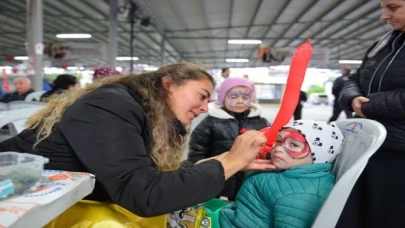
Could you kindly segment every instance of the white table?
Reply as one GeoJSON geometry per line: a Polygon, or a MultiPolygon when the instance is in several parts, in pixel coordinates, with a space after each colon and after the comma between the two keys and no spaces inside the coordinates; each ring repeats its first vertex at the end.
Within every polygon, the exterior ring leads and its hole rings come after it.
{"type": "Polygon", "coordinates": [[[51,221],[63,212],[93,191],[95,182],[95,177],[91,174],[49,170],[44,170],[43,175],[44,181],[42,184],[40,189],[32,193],[7,199],[0,202],[0,228],[6,227],[19,228],[34,227],[32,228],[42,227],[51,221]]]}

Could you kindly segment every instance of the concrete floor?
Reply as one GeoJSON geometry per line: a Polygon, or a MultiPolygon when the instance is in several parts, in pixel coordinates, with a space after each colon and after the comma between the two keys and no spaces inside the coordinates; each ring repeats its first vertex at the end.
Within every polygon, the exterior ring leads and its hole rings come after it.
{"type": "MultiPolygon", "coordinates": [[[[332,106],[318,105],[309,105],[305,104],[303,108],[302,119],[318,120],[323,121],[328,121],[332,114],[332,106]]],[[[279,105],[277,104],[262,104],[263,110],[263,112],[261,116],[267,118],[272,123],[276,116],[279,109],[279,105]]],[[[203,114],[198,117],[194,119],[191,125],[191,131],[196,127],[207,114],[203,114]]],[[[186,159],[188,151],[187,147],[183,155],[183,159],[186,159]]],[[[339,117],[339,119],[346,118],[346,117],[343,111],[339,117]]]]}

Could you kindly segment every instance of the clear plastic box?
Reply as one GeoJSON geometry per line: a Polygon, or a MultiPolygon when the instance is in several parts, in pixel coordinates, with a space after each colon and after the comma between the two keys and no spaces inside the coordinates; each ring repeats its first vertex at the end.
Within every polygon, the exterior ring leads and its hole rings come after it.
{"type": "Polygon", "coordinates": [[[12,152],[2,152],[0,155],[0,200],[13,196],[21,195],[26,193],[30,191],[35,191],[40,187],[42,180],[42,176],[44,164],[48,163],[49,159],[41,156],[24,153],[12,152]]]}

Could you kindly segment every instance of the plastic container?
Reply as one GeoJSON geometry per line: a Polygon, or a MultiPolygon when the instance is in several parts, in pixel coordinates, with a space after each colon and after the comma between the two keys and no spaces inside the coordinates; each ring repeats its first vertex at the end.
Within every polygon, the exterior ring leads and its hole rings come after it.
{"type": "Polygon", "coordinates": [[[24,194],[28,192],[37,190],[40,186],[42,181],[42,175],[44,164],[48,163],[50,160],[41,156],[24,153],[12,152],[2,152],[0,155],[0,200],[7,198],[11,196],[15,196],[24,194]]]}

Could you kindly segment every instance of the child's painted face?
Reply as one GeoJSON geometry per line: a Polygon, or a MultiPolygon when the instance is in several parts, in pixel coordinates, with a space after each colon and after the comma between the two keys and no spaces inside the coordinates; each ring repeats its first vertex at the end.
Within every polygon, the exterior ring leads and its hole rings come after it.
{"type": "Polygon", "coordinates": [[[273,163],[278,169],[282,169],[284,170],[289,169],[295,166],[298,166],[306,164],[312,164],[313,162],[311,152],[307,142],[306,141],[304,136],[294,129],[281,129],[277,138],[276,143],[271,153],[271,159],[273,163]]]}
{"type": "Polygon", "coordinates": [[[252,91],[248,87],[242,86],[237,86],[228,91],[224,101],[224,105],[226,109],[232,112],[239,113],[246,112],[244,111],[248,110],[251,104],[252,91]]]}

